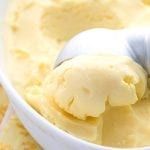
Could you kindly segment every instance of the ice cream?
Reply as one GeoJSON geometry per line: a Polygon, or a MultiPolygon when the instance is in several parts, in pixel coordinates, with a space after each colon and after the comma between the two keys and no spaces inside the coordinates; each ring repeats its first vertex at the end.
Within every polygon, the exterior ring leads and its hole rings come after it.
{"type": "Polygon", "coordinates": [[[149,125],[150,121],[149,117],[150,113],[150,104],[149,97],[147,100],[143,99],[137,103],[131,106],[117,107],[113,107],[109,109],[107,109],[105,113],[103,119],[104,117],[103,123],[104,121],[103,128],[103,145],[107,145],[111,146],[128,148],[129,147],[135,147],[139,146],[140,147],[145,146],[149,146],[150,140],[150,130],[149,125]]]}
{"type": "Polygon", "coordinates": [[[30,105],[53,124],[67,132],[82,139],[95,143],[109,146],[126,147],[133,147],[150,145],[149,136],[150,130],[148,120],[150,104],[148,101],[150,98],[148,93],[149,89],[146,86],[146,75],[143,69],[132,60],[126,57],[116,58],[109,56],[81,57],[73,59],[63,64],[55,70],[53,70],[53,65],[58,52],[62,49],[64,45],[72,36],[81,31],[95,27],[106,27],[116,29],[131,26],[138,26],[148,21],[142,17],[145,12],[149,15],[149,6],[147,2],[140,0],[129,1],[123,0],[79,0],[75,1],[65,0],[49,0],[45,1],[41,0],[13,0],[10,6],[7,19],[6,44],[6,61],[8,73],[12,82],[18,91],[30,105]],[[146,90],[146,97],[144,94],[146,90]]]}
{"type": "Polygon", "coordinates": [[[141,13],[140,13],[139,17],[135,18],[134,21],[129,25],[132,27],[136,26],[143,27],[149,27],[150,25],[149,19],[150,15],[150,11],[149,7],[147,8],[141,13]]]}
{"type": "Polygon", "coordinates": [[[28,87],[26,90],[25,99],[26,97],[27,102],[41,114],[50,121],[57,126],[66,131],[76,136],[89,141],[93,141],[95,143],[99,143],[100,145],[101,141],[102,125],[103,123],[102,116],[96,117],[98,118],[88,117],[86,120],[82,120],[75,117],[65,111],[59,107],[56,103],[52,101],[48,101],[45,97],[43,90],[45,88],[42,88],[38,86],[31,86],[33,87],[28,87]]]}
{"type": "Polygon", "coordinates": [[[44,84],[45,84],[43,88],[47,95],[48,99],[53,101],[61,108],[70,114],[80,119],[85,119],[88,117],[99,117],[105,110],[105,103],[109,103],[112,106],[121,106],[130,105],[135,103],[143,97],[147,86],[146,81],[146,75],[144,70],[137,64],[127,57],[110,56],[106,55],[107,56],[83,56],[77,57],[71,60],[64,63],[57,68],[49,75],[44,84]]]}
{"type": "MultiPolygon", "coordinates": [[[[38,150],[42,149],[40,147],[29,134],[23,126],[21,122],[19,120],[15,115],[12,115],[12,116],[6,125],[2,128],[0,127],[0,147],[1,150],[8,150],[17,149],[21,150],[28,149],[38,150]]],[[[6,94],[3,88],[1,86],[0,89],[0,126],[1,126],[1,124],[3,120],[3,118],[8,106],[8,99],[6,94]]]]}
{"type": "Polygon", "coordinates": [[[150,1],[148,0],[143,0],[143,3],[147,5],[150,5],[150,1]]]}
{"type": "Polygon", "coordinates": [[[28,149],[37,150],[41,150],[41,148],[34,140],[25,129],[21,123],[17,118],[16,116],[12,116],[5,127],[4,128],[0,133],[0,149],[3,150],[8,150],[17,149],[21,150],[28,149]]]}
{"type": "Polygon", "coordinates": [[[1,86],[0,87],[0,122],[1,122],[5,112],[8,106],[8,99],[6,94],[1,86]]]}
{"type": "Polygon", "coordinates": [[[44,13],[42,17],[41,27],[44,34],[49,37],[52,37],[58,40],[66,40],[70,38],[77,33],[86,29],[94,27],[100,27],[98,26],[104,27],[104,26],[112,28],[117,28],[122,27],[124,26],[121,20],[118,19],[118,18],[111,9],[111,6],[109,1],[106,2],[102,1],[89,1],[83,0],[77,1],[73,1],[63,0],[65,1],[60,1],[55,3],[55,5],[46,8],[44,13]],[[102,21],[101,18],[105,18],[102,21]],[[66,22],[65,20],[67,20],[67,24],[66,22]]]}

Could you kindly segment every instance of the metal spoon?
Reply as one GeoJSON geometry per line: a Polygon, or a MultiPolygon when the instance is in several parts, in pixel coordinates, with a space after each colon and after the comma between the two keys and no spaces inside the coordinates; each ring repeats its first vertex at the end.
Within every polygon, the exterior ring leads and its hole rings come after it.
{"type": "Polygon", "coordinates": [[[78,34],[69,41],[61,52],[59,53],[55,63],[54,68],[58,67],[60,65],[65,61],[81,55],[98,55],[105,54],[121,56],[129,56],[146,69],[147,72],[150,73],[150,28],[134,28],[129,29],[115,30],[100,28],[95,28],[97,29],[93,29],[82,32],[78,34]]]}

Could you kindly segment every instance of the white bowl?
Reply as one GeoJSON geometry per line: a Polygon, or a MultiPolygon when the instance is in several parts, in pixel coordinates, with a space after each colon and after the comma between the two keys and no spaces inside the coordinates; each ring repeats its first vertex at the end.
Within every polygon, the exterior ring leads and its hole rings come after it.
{"type": "MultiPolygon", "coordinates": [[[[33,137],[41,146],[43,149],[50,150],[101,150],[116,150],[116,148],[112,148],[101,146],[84,141],[73,136],[61,130],[49,122],[35,111],[32,107],[25,102],[25,101],[17,92],[13,87],[11,83],[8,79],[6,74],[4,70],[3,55],[4,50],[2,36],[3,29],[1,23],[4,22],[5,15],[7,6],[8,6],[9,0],[0,0],[0,51],[0,68],[1,66],[0,75],[0,81],[5,90],[14,109],[17,115],[24,125],[25,127],[33,137]]],[[[140,148],[138,149],[150,149],[150,147],[140,148]]]]}

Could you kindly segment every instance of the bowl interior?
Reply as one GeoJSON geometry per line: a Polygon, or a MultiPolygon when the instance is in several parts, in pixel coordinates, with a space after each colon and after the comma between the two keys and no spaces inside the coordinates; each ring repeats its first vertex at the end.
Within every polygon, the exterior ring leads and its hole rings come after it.
{"type": "MultiPolygon", "coordinates": [[[[79,144],[81,148],[79,149],[92,150],[113,150],[113,149],[114,148],[110,148],[96,145],[79,139],[70,135],[54,126],[41,116],[26,103],[18,94],[13,87],[7,78],[7,75],[5,71],[4,54],[3,34],[4,30],[5,22],[6,11],[10,0],[0,0],[1,5],[0,6],[0,80],[2,83],[7,93],[8,93],[14,97],[17,101],[14,100],[13,103],[15,105],[19,108],[20,106],[20,110],[22,109],[31,120],[32,118],[35,122],[35,125],[40,126],[44,131],[45,129],[45,133],[51,131],[52,131],[69,143],[76,145],[79,144]]],[[[23,122],[25,126],[27,125],[25,124],[27,123],[23,122]]],[[[18,115],[20,118],[21,120],[21,116],[18,115]]],[[[19,115],[19,110],[18,113],[19,115]]],[[[32,134],[30,131],[29,132],[32,134]]],[[[35,139],[37,140],[36,137],[35,139]]],[[[116,150],[116,148],[114,149],[115,150],[116,150]]],[[[144,149],[146,149],[145,147],[144,149]]],[[[148,147],[147,149],[149,149],[148,147]]]]}

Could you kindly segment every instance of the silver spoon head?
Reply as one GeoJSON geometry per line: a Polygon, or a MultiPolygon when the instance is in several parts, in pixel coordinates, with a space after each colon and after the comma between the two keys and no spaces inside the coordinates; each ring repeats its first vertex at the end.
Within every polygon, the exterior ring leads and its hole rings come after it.
{"type": "Polygon", "coordinates": [[[123,30],[115,30],[100,28],[95,28],[97,29],[93,29],[82,32],[78,34],[69,41],[64,48],[58,55],[55,63],[54,68],[58,67],[61,64],[65,61],[81,55],[103,55],[107,54],[112,55],[128,55],[127,50],[127,44],[123,37],[122,38],[121,31],[123,30]]]}

